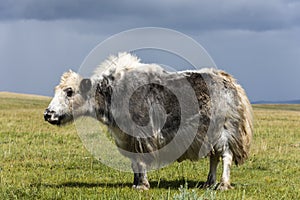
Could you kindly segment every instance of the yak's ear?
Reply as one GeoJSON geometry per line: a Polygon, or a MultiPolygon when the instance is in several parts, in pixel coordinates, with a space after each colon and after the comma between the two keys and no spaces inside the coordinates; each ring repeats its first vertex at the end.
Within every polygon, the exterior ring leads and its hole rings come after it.
{"type": "Polygon", "coordinates": [[[80,83],[80,93],[85,95],[91,88],[92,87],[91,80],[89,79],[82,79],[82,81],[80,83]]]}

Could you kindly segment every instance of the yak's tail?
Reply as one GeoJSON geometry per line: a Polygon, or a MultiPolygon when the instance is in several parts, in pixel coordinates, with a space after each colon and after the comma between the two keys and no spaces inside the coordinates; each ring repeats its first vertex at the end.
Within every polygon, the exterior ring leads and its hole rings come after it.
{"type": "Polygon", "coordinates": [[[238,102],[237,110],[239,117],[238,133],[235,133],[229,141],[229,147],[233,154],[233,158],[235,162],[237,165],[242,164],[243,164],[245,160],[249,157],[250,148],[252,139],[253,131],[253,116],[252,107],[249,100],[246,95],[245,91],[244,90],[236,81],[233,77],[228,74],[224,72],[220,72],[223,77],[230,82],[233,83],[236,89],[238,97],[238,102]]]}

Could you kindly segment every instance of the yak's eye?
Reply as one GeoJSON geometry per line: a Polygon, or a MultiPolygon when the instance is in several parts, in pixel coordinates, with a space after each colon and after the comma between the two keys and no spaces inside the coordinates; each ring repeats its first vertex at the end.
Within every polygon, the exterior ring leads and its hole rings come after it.
{"type": "Polygon", "coordinates": [[[73,91],[72,88],[68,88],[64,90],[66,93],[67,97],[71,97],[73,95],[73,91]]]}

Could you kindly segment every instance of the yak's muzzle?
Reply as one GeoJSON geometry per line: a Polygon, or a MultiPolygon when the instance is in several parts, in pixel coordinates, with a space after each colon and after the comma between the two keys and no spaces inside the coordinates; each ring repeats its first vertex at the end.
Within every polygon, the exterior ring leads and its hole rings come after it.
{"type": "Polygon", "coordinates": [[[47,108],[44,113],[44,117],[45,121],[46,121],[54,125],[60,125],[60,121],[61,121],[59,116],[57,115],[55,111],[51,110],[50,110],[47,108]]]}

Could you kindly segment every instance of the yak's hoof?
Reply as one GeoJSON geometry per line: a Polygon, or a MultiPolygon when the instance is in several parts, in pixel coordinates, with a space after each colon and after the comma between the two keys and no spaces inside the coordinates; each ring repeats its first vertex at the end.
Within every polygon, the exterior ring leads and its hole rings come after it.
{"type": "Polygon", "coordinates": [[[133,185],[132,188],[139,190],[149,190],[150,186],[148,186],[143,184],[141,185],[133,185]]]}
{"type": "Polygon", "coordinates": [[[140,190],[149,190],[150,186],[149,182],[147,181],[149,180],[144,179],[146,180],[139,181],[141,182],[136,185],[137,184],[133,184],[133,186],[131,186],[135,189],[140,190]]]}
{"type": "Polygon", "coordinates": [[[205,183],[200,187],[203,188],[209,188],[213,185],[206,183],[205,183]]]}
{"type": "Polygon", "coordinates": [[[216,185],[216,183],[212,183],[206,182],[200,187],[205,189],[209,188],[210,189],[215,189],[216,185]]]}
{"type": "Polygon", "coordinates": [[[226,190],[233,189],[235,188],[231,186],[230,183],[226,183],[222,182],[218,185],[217,190],[225,191],[226,190]]]}
{"type": "Polygon", "coordinates": [[[216,185],[216,181],[214,179],[208,178],[208,180],[200,187],[205,188],[214,188],[216,185]]]}

